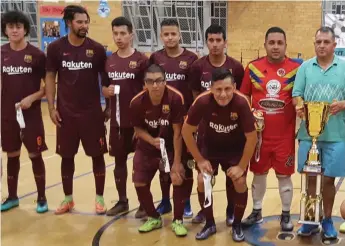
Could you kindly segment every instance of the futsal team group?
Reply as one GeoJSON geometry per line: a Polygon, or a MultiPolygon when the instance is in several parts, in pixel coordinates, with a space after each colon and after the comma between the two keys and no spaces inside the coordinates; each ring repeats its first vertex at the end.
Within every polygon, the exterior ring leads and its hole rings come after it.
{"type": "MultiPolygon", "coordinates": [[[[244,69],[241,63],[223,52],[227,45],[226,29],[214,23],[205,30],[205,41],[210,54],[200,57],[180,45],[181,33],[177,19],[164,19],[161,23],[161,39],[165,47],[148,56],[132,47],[134,32],[132,23],[124,17],[116,17],[108,26],[118,50],[107,58],[104,46],[87,36],[91,18],[85,8],[70,4],[63,10],[63,18],[69,31],[67,35],[49,44],[46,54],[26,41],[30,26],[27,16],[20,11],[9,11],[2,15],[1,30],[9,42],[1,46],[1,146],[7,157],[7,173],[8,197],[1,205],[1,212],[8,211],[20,205],[17,192],[21,148],[23,143],[31,160],[37,191],[37,213],[48,212],[45,164],[41,153],[47,150],[41,107],[41,97],[46,97],[50,118],[56,126],[56,153],[61,156],[61,177],[65,196],[54,212],[58,215],[70,212],[74,207],[73,192],[74,158],[81,143],[86,155],[92,158],[96,190],[95,201],[95,213],[114,216],[129,212],[127,192],[128,155],[134,151],[132,178],[140,206],[134,217],[145,220],[138,230],[143,233],[162,228],[162,216],[173,211],[172,230],[177,236],[186,236],[189,228],[182,221],[191,217],[194,224],[204,224],[195,239],[205,240],[217,232],[213,211],[212,189],[219,171],[225,174],[227,205],[224,216],[227,226],[232,228],[232,239],[237,242],[245,241],[243,229],[263,222],[263,202],[266,190],[268,172],[273,169],[277,177],[282,208],[280,223],[281,231],[290,232],[295,228],[290,213],[294,189],[291,176],[303,171],[312,142],[306,128],[303,102],[329,102],[331,115],[317,143],[321,155],[323,212],[321,225],[302,224],[297,231],[298,236],[310,236],[321,231],[324,238],[335,239],[339,234],[332,221],[333,206],[336,193],[335,177],[345,177],[345,61],[334,54],[336,45],[334,31],[328,27],[322,27],[315,31],[315,57],[303,62],[286,56],[288,37],[281,27],[272,27],[267,30],[263,43],[267,55],[249,62],[244,69]],[[118,194],[118,202],[108,210],[103,197],[106,171],[104,157],[105,153],[115,158],[114,181],[118,194]],[[159,205],[155,207],[150,189],[152,180],[158,170],[162,199],[159,205]],[[193,218],[190,199],[194,182],[197,187],[199,210],[193,218]],[[248,198],[248,182],[251,182],[253,209],[247,218],[243,218],[248,198]],[[104,110],[101,105],[99,79],[106,104],[104,110]],[[247,180],[247,172],[253,172],[253,180],[247,180]],[[109,139],[105,125],[110,120],[109,139]],[[301,124],[296,126],[296,117],[302,118],[301,124]],[[295,152],[296,131],[299,144],[295,152]],[[193,172],[198,174],[194,181],[193,172]]],[[[316,197],[316,177],[312,175],[309,179],[308,196],[316,197]]],[[[342,202],[340,214],[345,218],[345,202],[342,202]]],[[[345,233],[345,223],[338,229],[345,233]]]]}

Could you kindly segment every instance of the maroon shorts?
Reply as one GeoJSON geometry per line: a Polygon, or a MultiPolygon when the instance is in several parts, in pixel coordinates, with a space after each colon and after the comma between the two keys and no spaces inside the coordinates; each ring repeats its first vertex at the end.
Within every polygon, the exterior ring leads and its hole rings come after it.
{"type": "Polygon", "coordinates": [[[44,151],[48,149],[45,140],[45,134],[43,122],[42,117],[38,116],[39,117],[34,117],[30,119],[24,119],[26,127],[21,131],[18,122],[15,120],[11,120],[1,119],[1,142],[3,151],[9,153],[14,152],[20,150],[23,143],[29,153],[39,153],[44,151]]]}
{"type": "Polygon", "coordinates": [[[117,160],[117,158],[121,158],[124,155],[127,160],[127,155],[132,152],[134,152],[135,143],[134,134],[134,128],[121,128],[113,126],[110,127],[109,146],[109,152],[110,156],[114,156],[117,160]]]}
{"type": "MultiPolygon", "coordinates": [[[[134,183],[143,183],[147,184],[151,182],[157,171],[164,172],[164,170],[161,170],[160,166],[160,156],[152,157],[153,156],[148,156],[144,151],[137,149],[135,152],[133,162],[133,166],[132,179],[134,183]]],[[[186,161],[183,161],[183,162],[185,169],[185,177],[188,178],[192,178],[193,174],[192,170],[187,167],[187,165],[186,161]]],[[[173,162],[173,156],[172,154],[168,154],[169,158],[169,162],[171,166],[173,162]]]]}
{"type": "MultiPolygon", "coordinates": [[[[201,147],[201,152],[204,157],[208,160],[209,160],[212,166],[214,176],[218,175],[218,172],[219,164],[224,172],[226,172],[230,167],[238,165],[242,157],[242,154],[237,153],[232,155],[228,155],[226,156],[219,154],[219,156],[218,156],[215,154],[210,154],[212,155],[207,154],[206,149],[203,147],[201,147]]],[[[197,170],[199,172],[198,167],[197,170]]]]}
{"type": "Polygon", "coordinates": [[[78,151],[80,140],[81,140],[86,156],[96,157],[108,152],[105,134],[104,115],[100,112],[99,114],[78,117],[62,116],[61,127],[57,127],[57,144],[56,151],[59,155],[63,157],[70,158],[74,156],[78,151]]]}

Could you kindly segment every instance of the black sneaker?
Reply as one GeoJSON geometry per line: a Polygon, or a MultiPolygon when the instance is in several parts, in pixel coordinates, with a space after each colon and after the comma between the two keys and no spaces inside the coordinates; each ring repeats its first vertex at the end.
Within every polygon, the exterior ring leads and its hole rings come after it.
{"type": "Polygon", "coordinates": [[[109,216],[115,216],[122,213],[127,212],[129,211],[129,207],[128,200],[126,201],[118,201],[115,205],[115,206],[111,208],[111,209],[106,212],[106,215],[109,216]]]}
{"type": "Polygon", "coordinates": [[[229,227],[233,224],[234,220],[234,209],[228,205],[226,212],[226,225],[229,227]]]}
{"type": "Polygon", "coordinates": [[[263,222],[263,218],[262,215],[261,210],[256,210],[254,209],[250,215],[245,219],[242,221],[242,225],[246,227],[248,227],[253,225],[258,224],[263,222]]]}
{"type": "Polygon", "coordinates": [[[207,224],[206,222],[206,224],[200,232],[198,233],[197,234],[195,238],[198,240],[204,240],[208,238],[212,235],[216,233],[216,225],[211,223],[212,224],[207,224]]]}
{"type": "Polygon", "coordinates": [[[232,237],[235,242],[241,242],[245,240],[243,239],[245,239],[243,230],[241,224],[233,224],[232,227],[232,237]]]}
{"type": "Polygon", "coordinates": [[[293,231],[294,226],[291,220],[290,212],[285,212],[283,211],[281,215],[280,226],[281,226],[281,230],[285,232],[288,232],[293,231]]]}
{"type": "Polygon", "coordinates": [[[140,219],[145,219],[147,216],[146,212],[140,205],[136,213],[135,214],[135,218],[140,219]]]}
{"type": "Polygon", "coordinates": [[[205,222],[206,220],[205,216],[203,214],[201,209],[197,214],[192,220],[192,223],[195,224],[200,224],[205,222]]]}

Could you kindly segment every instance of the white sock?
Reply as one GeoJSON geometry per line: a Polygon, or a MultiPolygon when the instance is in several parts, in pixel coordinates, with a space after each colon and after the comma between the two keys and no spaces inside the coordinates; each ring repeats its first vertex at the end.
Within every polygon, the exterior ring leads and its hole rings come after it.
{"type": "Polygon", "coordinates": [[[265,174],[261,175],[254,175],[253,181],[252,184],[252,191],[253,205],[253,209],[257,210],[261,210],[262,208],[262,202],[266,191],[267,175],[268,174],[265,174]]]}
{"type": "Polygon", "coordinates": [[[291,176],[283,176],[277,175],[278,180],[279,184],[279,191],[281,199],[282,205],[282,210],[286,212],[290,211],[291,206],[292,202],[293,194],[293,186],[291,178],[291,176]]]}

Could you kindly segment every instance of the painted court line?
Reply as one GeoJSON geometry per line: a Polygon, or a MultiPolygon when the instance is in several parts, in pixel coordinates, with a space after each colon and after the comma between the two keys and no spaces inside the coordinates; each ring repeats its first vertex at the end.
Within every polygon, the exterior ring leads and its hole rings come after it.
{"type": "MultiPolygon", "coordinates": [[[[90,172],[83,173],[74,177],[73,180],[75,180],[88,175],[91,174],[93,174],[93,171],[88,171],[90,172]]],[[[19,197],[19,201],[20,200],[24,198],[28,197],[37,193],[37,191],[34,191],[23,195],[19,197]]],[[[46,190],[48,190],[57,186],[62,185],[62,182],[58,182],[60,183],[57,183],[50,185],[46,187],[46,190]]],[[[112,163],[107,165],[106,164],[106,169],[115,165],[115,162],[112,163]]],[[[133,156],[131,156],[127,158],[127,161],[133,158],[133,156]]]]}

